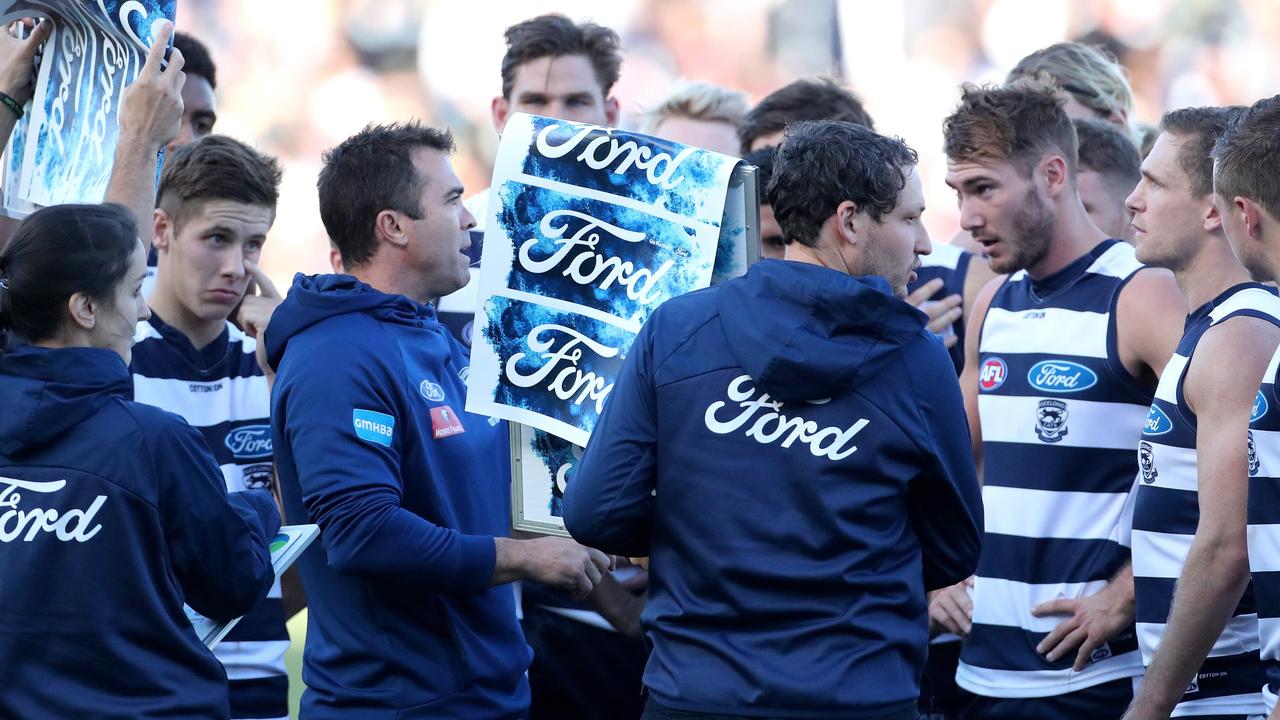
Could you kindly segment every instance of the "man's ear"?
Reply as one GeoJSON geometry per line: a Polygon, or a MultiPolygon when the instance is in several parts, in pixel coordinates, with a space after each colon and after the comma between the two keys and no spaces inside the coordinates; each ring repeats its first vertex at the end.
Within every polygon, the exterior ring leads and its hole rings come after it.
{"type": "Polygon", "coordinates": [[[405,217],[402,213],[392,210],[382,210],[375,218],[375,239],[380,242],[386,242],[400,248],[406,247],[409,241],[404,225],[405,217]]]}
{"type": "Polygon", "coordinates": [[[508,99],[502,96],[495,96],[491,102],[491,118],[494,128],[497,133],[501,134],[510,115],[510,103],[508,99]]]}
{"type": "Polygon", "coordinates": [[[844,200],[838,205],[834,214],[834,227],[836,238],[841,242],[856,246],[861,242],[863,233],[859,225],[859,219],[860,213],[856,203],[850,200],[844,200]]]}
{"type": "Polygon", "coordinates": [[[1070,177],[1067,163],[1061,156],[1051,154],[1044,157],[1040,162],[1038,170],[1045,180],[1047,189],[1051,198],[1055,198],[1070,186],[1070,177]]]}
{"type": "Polygon", "coordinates": [[[96,325],[96,302],[82,291],[71,295],[68,299],[68,311],[73,324],[84,331],[91,331],[96,325]]]}
{"type": "Polygon", "coordinates": [[[616,127],[620,117],[620,104],[616,97],[610,96],[604,100],[604,107],[606,119],[606,125],[609,127],[616,127]]]}
{"type": "Polygon", "coordinates": [[[170,248],[175,230],[173,220],[165,210],[158,207],[153,211],[152,238],[152,246],[161,252],[167,252],[170,248]]]}
{"type": "Polygon", "coordinates": [[[1260,240],[1262,232],[1262,208],[1251,199],[1243,196],[1237,196],[1232,199],[1235,211],[1240,213],[1243,218],[1244,228],[1248,237],[1254,240],[1260,240]]]}
{"type": "Polygon", "coordinates": [[[1214,203],[1210,202],[1206,211],[1203,217],[1203,229],[1209,233],[1215,233],[1222,229],[1223,219],[1214,203]]]}

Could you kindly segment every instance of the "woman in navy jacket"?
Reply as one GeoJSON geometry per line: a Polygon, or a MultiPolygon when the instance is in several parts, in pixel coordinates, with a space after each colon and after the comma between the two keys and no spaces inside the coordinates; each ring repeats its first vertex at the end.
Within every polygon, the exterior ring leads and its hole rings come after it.
{"type": "Polygon", "coordinates": [[[220,664],[200,642],[184,612],[183,603],[218,621],[243,615],[265,593],[273,578],[267,543],[279,526],[279,517],[269,494],[247,492],[228,497],[218,466],[200,435],[175,415],[133,402],[128,364],[136,323],[150,316],[140,291],[146,257],[130,212],[115,205],[64,205],[39,210],[22,223],[0,257],[0,574],[0,664],[5,674],[0,717],[225,718],[229,714],[226,676],[220,664]]]}

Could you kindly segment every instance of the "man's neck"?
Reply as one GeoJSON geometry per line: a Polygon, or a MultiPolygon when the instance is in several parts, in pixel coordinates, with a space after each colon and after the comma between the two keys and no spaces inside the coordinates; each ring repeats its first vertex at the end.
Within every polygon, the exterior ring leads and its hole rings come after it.
{"type": "Polygon", "coordinates": [[[376,257],[373,261],[359,266],[346,268],[347,274],[383,293],[405,296],[419,303],[429,303],[433,298],[430,293],[423,290],[412,274],[390,263],[380,262],[376,257]]]}
{"type": "Polygon", "coordinates": [[[219,337],[225,327],[226,319],[206,320],[199,318],[190,313],[162,281],[165,276],[162,272],[154,290],[148,300],[149,307],[163,320],[165,324],[183,334],[196,350],[202,350],[219,337]]]}
{"type": "Polygon", "coordinates": [[[1059,207],[1049,251],[1043,259],[1035,265],[1027,268],[1027,272],[1033,279],[1040,280],[1059,272],[1080,258],[1107,239],[1106,235],[1093,224],[1077,198],[1072,196],[1071,201],[1066,203],[1064,208],[1059,207]]]}
{"type": "Polygon", "coordinates": [[[1183,269],[1174,272],[1175,278],[1190,310],[1194,311],[1217,297],[1228,288],[1251,281],[1250,275],[1235,257],[1225,238],[1219,235],[1205,235],[1199,243],[1200,251],[1183,269]]]}
{"type": "Polygon", "coordinates": [[[831,243],[820,237],[816,246],[809,246],[793,241],[785,246],[784,260],[816,265],[846,273],[849,272],[847,265],[831,247],[831,243]]]}

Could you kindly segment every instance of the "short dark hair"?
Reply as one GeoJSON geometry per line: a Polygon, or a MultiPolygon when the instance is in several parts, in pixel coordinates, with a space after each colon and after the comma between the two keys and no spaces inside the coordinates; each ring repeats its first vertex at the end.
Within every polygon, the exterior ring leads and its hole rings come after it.
{"type": "Polygon", "coordinates": [[[426,179],[420,176],[414,163],[413,151],[425,147],[448,155],[455,148],[451,132],[411,122],[369,126],[323,154],[323,165],[317,182],[321,218],[330,238],[339,250],[344,263],[348,268],[368,262],[376,253],[375,224],[378,214],[385,210],[395,210],[415,219],[422,219],[421,188],[426,179]]]}
{"type": "Polygon", "coordinates": [[[760,192],[762,204],[771,204],[767,196],[767,191],[774,173],[776,147],[766,147],[745,154],[742,159],[748,164],[757,167],[756,182],[760,192]]]}
{"type": "Polygon", "coordinates": [[[518,67],[526,63],[540,58],[579,55],[585,56],[591,64],[603,95],[607,97],[619,77],[622,59],[620,39],[615,30],[591,22],[575,23],[562,14],[545,14],[508,27],[505,32],[507,50],[501,62],[502,96],[509,99],[518,67]]]}
{"type": "Polygon", "coordinates": [[[896,207],[912,167],[918,163],[917,153],[899,139],[882,136],[859,124],[840,121],[801,122],[791,126],[774,159],[774,171],[767,194],[787,244],[793,241],[812,247],[816,245],[822,226],[842,202],[849,200],[878,223],[896,207]]]}
{"type": "Polygon", "coordinates": [[[1216,142],[1227,130],[1231,123],[1246,110],[1243,106],[1205,107],[1185,108],[1167,112],[1161,117],[1160,131],[1178,136],[1183,142],[1178,152],[1179,165],[1190,180],[1192,193],[1197,196],[1212,194],[1214,177],[1212,152],[1216,142]]]}
{"type": "Polygon", "coordinates": [[[1274,218],[1280,219],[1280,94],[1259,101],[1239,114],[1228,129],[1218,140],[1213,150],[1215,191],[1223,198],[1248,197],[1261,205],[1274,218]]]}
{"type": "Polygon", "coordinates": [[[1025,178],[1044,154],[1052,152],[1064,158],[1070,171],[1074,172],[1078,152],[1075,129],[1063,108],[1063,102],[1055,89],[1041,78],[1022,78],[1002,86],[963,84],[960,105],[944,122],[944,151],[951,162],[968,162],[990,160],[1011,162],[1025,178]]]}
{"type": "Polygon", "coordinates": [[[1077,118],[1072,121],[1077,136],[1078,154],[1078,171],[1092,171],[1102,176],[1109,187],[1127,196],[1141,179],[1141,159],[1138,149],[1132,140],[1114,124],[1105,120],[1089,118],[1077,118]]]}
{"type": "Polygon", "coordinates": [[[874,124],[859,98],[852,91],[830,78],[801,78],[769,94],[747,114],[739,130],[742,153],[749,152],[751,144],[759,138],[783,130],[790,124],[805,121],[836,121],[851,122],[874,130],[874,124]]]}
{"type": "Polygon", "coordinates": [[[168,214],[177,228],[188,219],[199,201],[223,200],[275,208],[278,201],[282,171],[276,159],[255,150],[242,142],[223,135],[208,135],[180,147],[166,159],[157,195],[157,206],[168,214]]]}
{"type": "Polygon", "coordinates": [[[117,204],[67,204],[39,209],[23,220],[0,255],[0,348],[10,333],[27,342],[35,342],[55,337],[66,321],[67,299],[77,293],[84,293],[95,299],[109,298],[128,270],[130,260],[138,245],[138,227],[131,211],[117,204]]]}
{"type": "Polygon", "coordinates": [[[207,47],[200,41],[189,34],[179,31],[174,34],[173,46],[181,52],[184,61],[183,70],[184,74],[197,76],[205,79],[213,90],[217,88],[216,71],[216,66],[207,47]]]}

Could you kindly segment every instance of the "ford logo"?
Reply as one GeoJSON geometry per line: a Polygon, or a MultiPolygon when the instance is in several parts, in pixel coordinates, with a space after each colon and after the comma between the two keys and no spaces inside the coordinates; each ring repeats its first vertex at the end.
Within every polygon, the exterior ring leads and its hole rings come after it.
{"type": "Polygon", "coordinates": [[[1256,396],[1252,408],[1250,422],[1255,422],[1267,414],[1269,409],[1267,400],[1260,390],[1256,396]]]}
{"type": "Polygon", "coordinates": [[[1036,363],[1029,371],[1027,378],[1030,385],[1039,390],[1054,393],[1069,393],[1078,392],[1094,386],[1097,382],[1097,375],[1087,367],[1074,362],[1062,360],[1047,360],[1036,363]]]}
{"type": "Polygon", "coordinates": [[[225,440],[225,444],[235,458],[240,459],[257,458],[271,455],[273,451],[272,437],[270,427],[266,425],[251,425],[238,428],[229,433],[225,440]]]}
{"type": "Polygon", "coordinates": [[[1144,425],[1143,434],[1149,436],[1156,436],[1165,434],[1169,432],[1173,429],[1173,423],[1166,413],[1157,406],[1152,405],[1144,425]]]}

